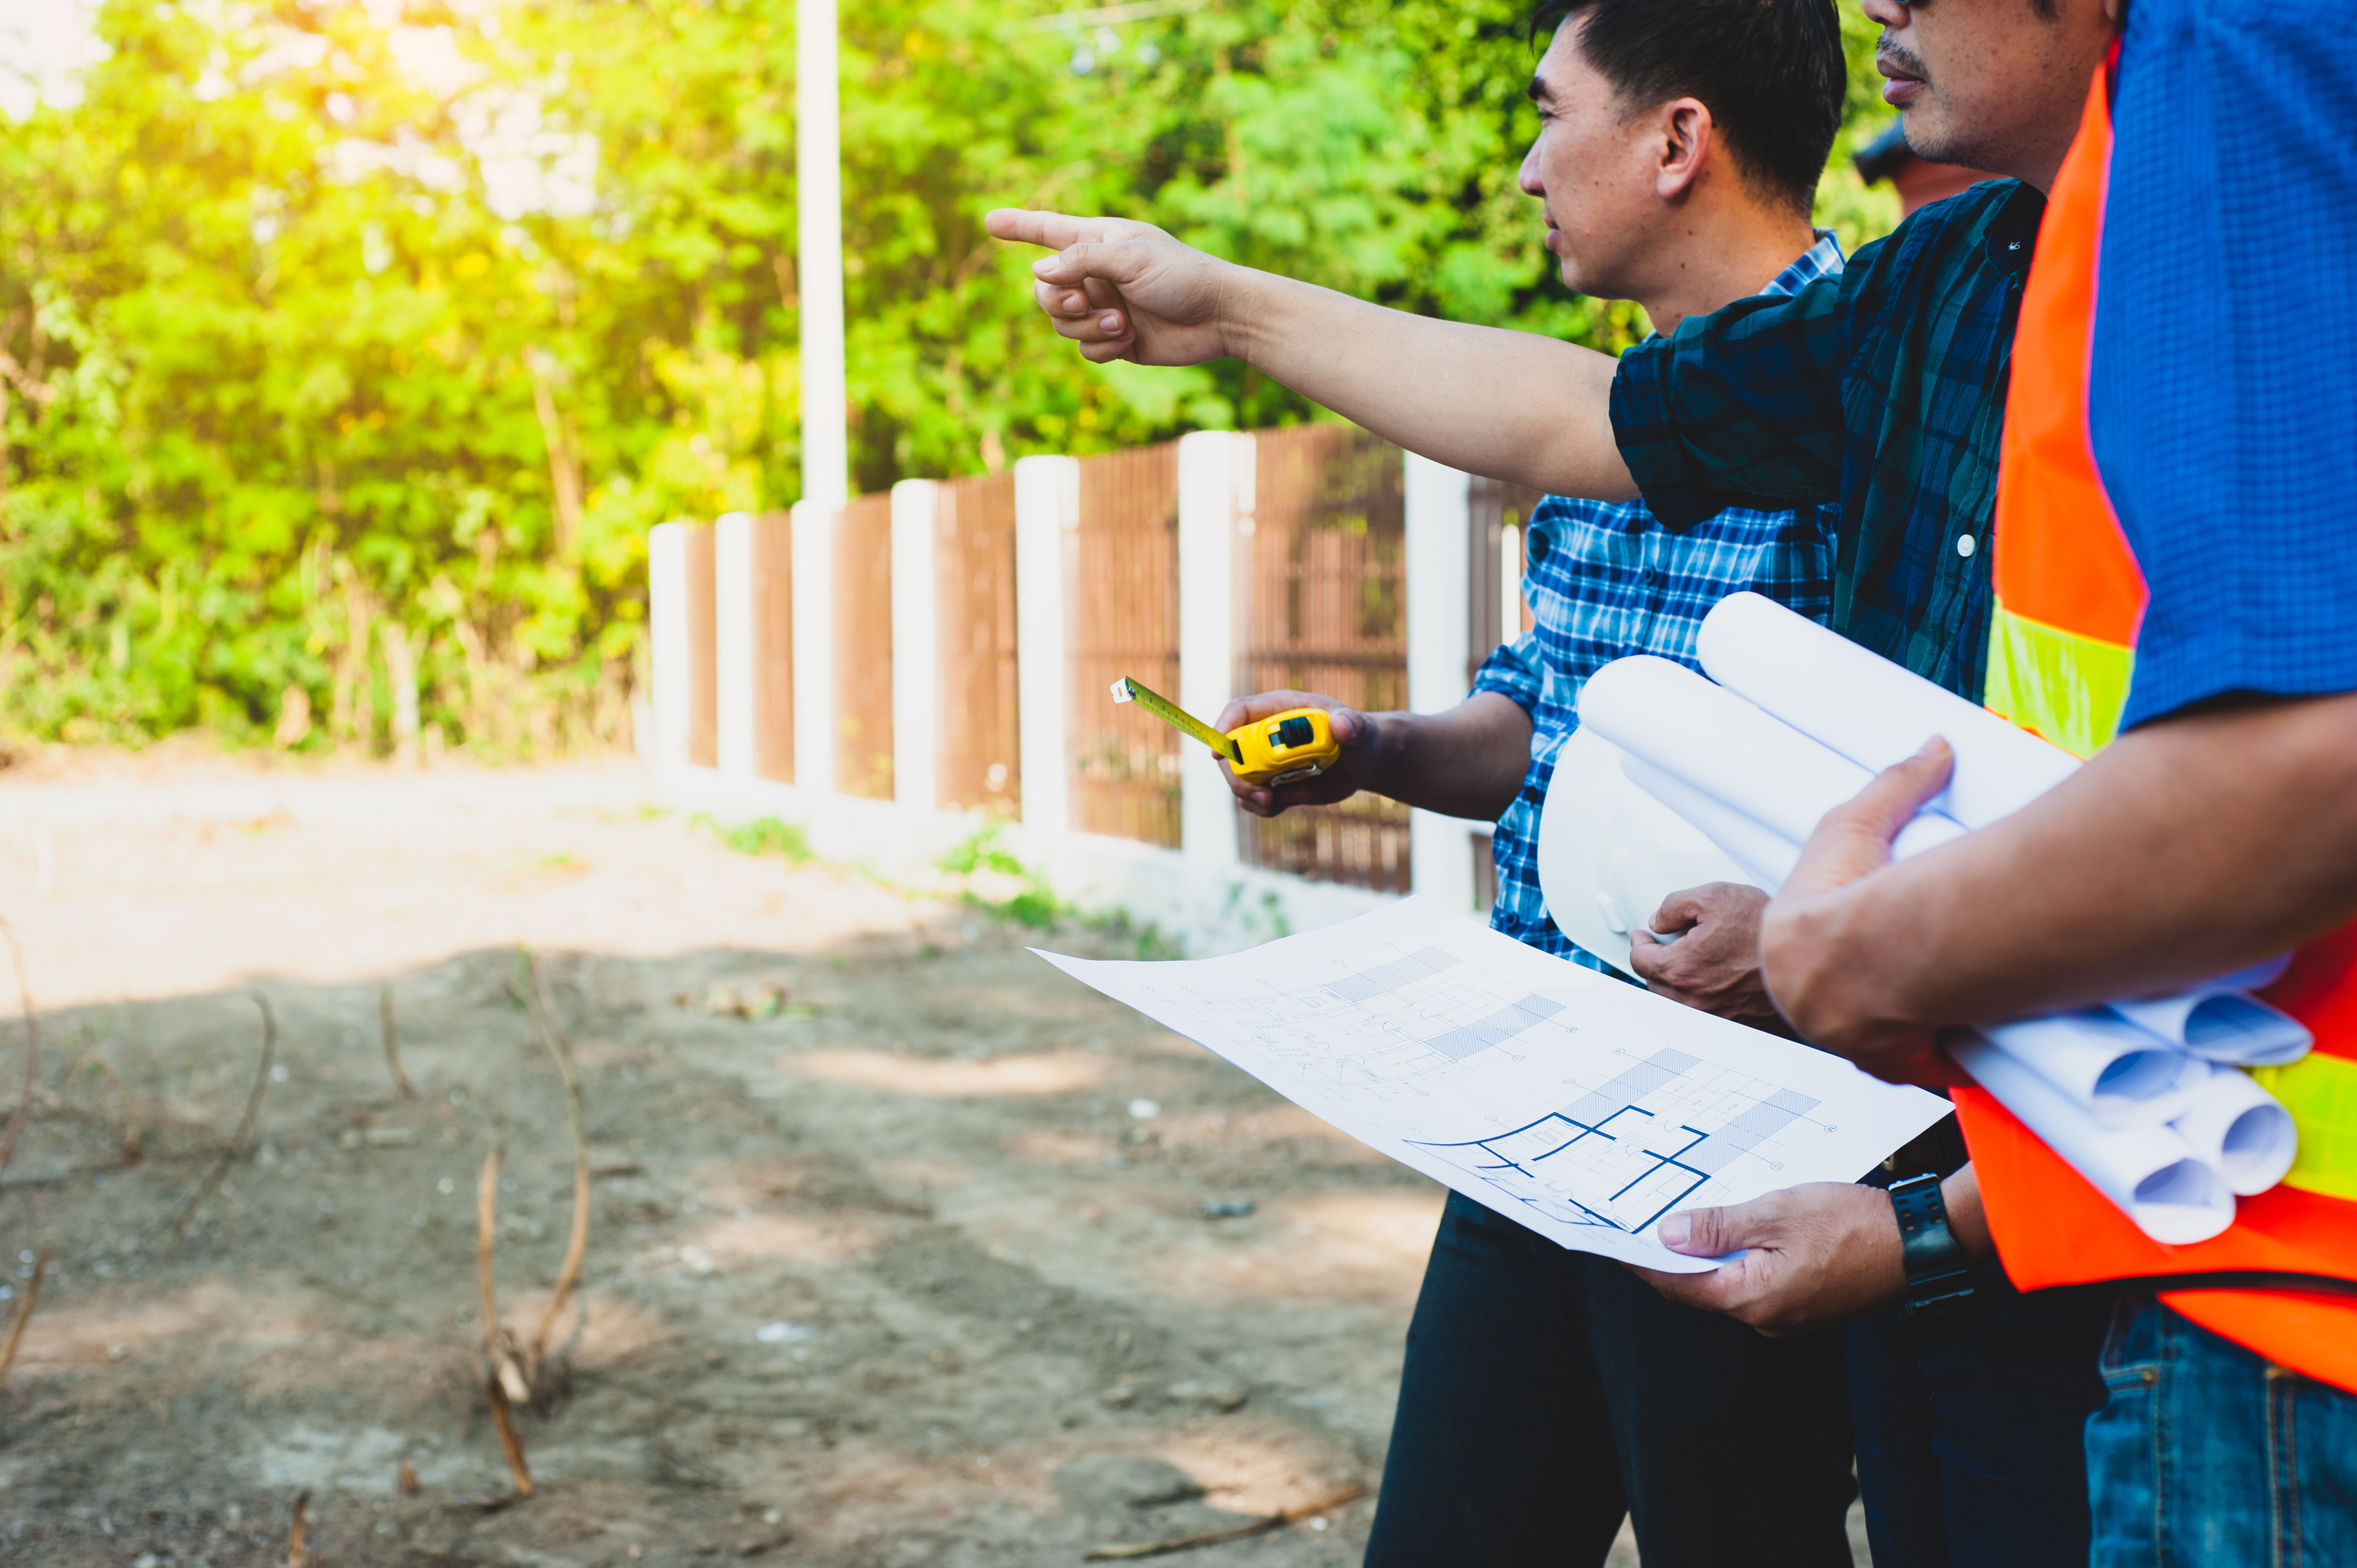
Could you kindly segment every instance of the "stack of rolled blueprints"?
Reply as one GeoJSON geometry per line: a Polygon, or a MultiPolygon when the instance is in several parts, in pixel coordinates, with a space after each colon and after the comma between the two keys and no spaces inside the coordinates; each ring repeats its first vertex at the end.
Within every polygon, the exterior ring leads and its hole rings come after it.
{"type": "MultiPolygon", "coordinates": [[[[1713,840],[1772,893],[1782,885],[1820,817],[1937,734],[1956,754],[1953,779],[1896,838],[1895,855],[1916,854],[2003,818],[2070,774],[2079,764],[2065,752],[1760,596],[1741,593],[1721,600],[1702,624],[1697,651],[1708,679],[1658,657],[1623,658],[1590,677],[1578,702],[1581,725],[1621,749],[1626,775],[1713,840]]],[[[2297,1060],[2312,1042],[2301,1024],[2248,993],[2281,973],[2281,962],[2160,998],[1985,1028],[1950,1047],[1960,1066],[2158,1241],[2183,1245],[2213,1237],[2233,1222],[2234,1197],[2266,1191],[2289,1170],[2297,1147],[2289,1113],[2240,1069],[2297,1060]]]]}

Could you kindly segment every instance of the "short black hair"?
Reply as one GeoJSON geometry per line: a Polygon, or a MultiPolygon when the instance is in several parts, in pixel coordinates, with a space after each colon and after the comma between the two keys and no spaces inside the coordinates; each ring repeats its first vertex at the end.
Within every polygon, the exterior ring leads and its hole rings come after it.
{"type": "Polygon", "coordinates": [[[1639,113],[1676,97],[1691,96],[1705,103],[1746,179],[1786,207],[1807,214],[1842,117],[1847,72],[1833,0],[1540,0],[1530,19],[1532,38],[1561,25],[1577,23],[1580,54],[1614,86],[1627,113],[1639,113]]]}

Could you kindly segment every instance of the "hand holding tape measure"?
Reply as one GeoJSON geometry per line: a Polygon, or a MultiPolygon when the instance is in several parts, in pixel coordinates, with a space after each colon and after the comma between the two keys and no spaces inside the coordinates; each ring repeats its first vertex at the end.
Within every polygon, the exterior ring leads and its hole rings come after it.
{"type": "Polygon", "coordinates": [[[1133,703],[1201,742],[1229,764],[1236,778],[1250,783],[1275,786],[1308,779],[1322,773],[1339,758],[1341,750],[1326,711],[1308,706],[1254,720],[1223,734],[1126,676],[1112,682],[1112,695],[1115,703],[1133,703]]]}

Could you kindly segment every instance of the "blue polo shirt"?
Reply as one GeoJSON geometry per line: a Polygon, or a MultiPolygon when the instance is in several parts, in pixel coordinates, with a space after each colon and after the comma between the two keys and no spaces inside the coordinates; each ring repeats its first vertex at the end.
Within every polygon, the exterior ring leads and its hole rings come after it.
{"type": "Polygon", "coordinates": [[[2313,0],[2133,0],[2119,61],[2089,384],[2090,435],[2104,482],[2149,589],[2122,728],[2230,693],[2315,696],[2357,690],[2357,534],[2347,502],[2357,457],[2357,36],[2347,6],[2313,0]]]}

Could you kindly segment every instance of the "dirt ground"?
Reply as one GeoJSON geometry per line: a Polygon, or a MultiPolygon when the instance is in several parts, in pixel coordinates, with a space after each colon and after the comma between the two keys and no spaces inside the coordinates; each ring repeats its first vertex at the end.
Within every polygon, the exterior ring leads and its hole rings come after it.
{"type": "MultiPolygon", "coordinates": [[[[648,809],[649,779],[630,764],[503,770],[272,767],[177,746],[157,754],[36,756],[0,775],[0,908],[22,941],[45,1043],[38,1093],[0,1194],[11,1311],[43,1248],[49,1270],[0,1405],[0,1559],[62,1567],[284,1563],[295,1499],[306,1491],[311,1561],[333,1565],[696,1563],[749,1559],[844,1568],[1075,1563],[1088,1546],[1211,1531],[1378,1480],[1406,1319],[1442,1196],[1196,1047],[1058,974],[1022,950],[1028,932],[839,870],[733,853],[698,824],[648,809]],[[560,1316],[541,1400],[520,1419],[537,1495],[514,1503],[483,1391],[475,1189],[488,1153],[502,1148],[496,1266],[502,1319],[528,1338],[548,1299],[572,1221],[572,1151],[559,1073],[520,999],[520,946],[535,954],[581,1073],[594,1193],[580,1305],[560,1316]],[[173,1236],[175,1221],[236,1134],[263,1049],[258,993],[279,1024],[251,1147],[173,1236]],[[398,1090],[380,1043],[385,995],[414,1100],[398,1090]]],[[[1167,1559],[1212,1568],[1357,1564],[1370,1498],[1258,1537],[1167,1559]]],[[[0,1109],[15,1104],[22,1032],[0,1023],[0,1109]]],[[[1117,936],[1063,930],[1061,950],[1112,954],[1117,936]]]]}

